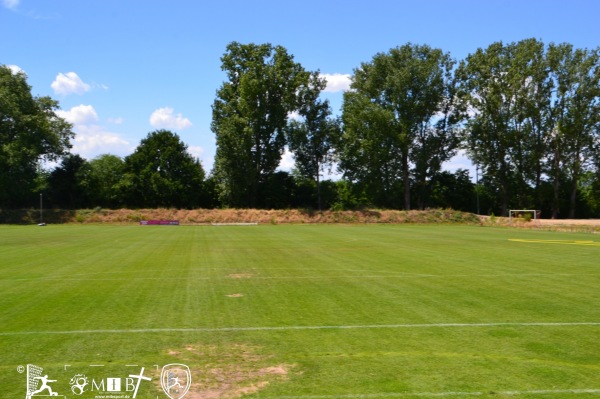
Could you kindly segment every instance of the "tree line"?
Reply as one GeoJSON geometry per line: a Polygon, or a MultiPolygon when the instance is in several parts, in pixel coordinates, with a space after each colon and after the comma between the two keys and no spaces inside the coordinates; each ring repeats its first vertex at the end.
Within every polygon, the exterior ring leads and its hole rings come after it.
{"type": "Polygon", "coordinates": [[[334,117],[330,104],[320,96],[327,83],[318,71],[306,71],[283,46],[230,43],[221,59],[226,78],[215,95],[211,128],[217,145],[214,168],[208,175],[198,160],[193,158],[176,133],[160,130],[149,133],[133,153],[123,159],[106,154],[89,161],[69,152],[72,126],[54,114],[59,104],[48,97],[32,97],[25,75],[0,66],[0,207],[30,207],[40,192],[45,192],[52,206],[70,208],[95,207],[229,207],[342,209],[368,207],[403,209],[441,207],[484,213],[506,214],[509,209],[540,209],[546,217],[591,217],[600,215],[600,50],[578,49],[567,43],[546,45],[536,38],[509,43],[496,42],[457,61],[443,50],[409,43],[378,54],[354,70],[350,90],[344,93],[341,117],[334,117]],[[462,150],[478,169],[475,184],[467,170],[443,171],[441,166],[462,150]],[[277,171],[284,149],[292,151],[296,165],[292,172],[277,171]],[[343,176],[339,181],[321,180],[325,171],[334,169],[343,176]],[[41,161],[61,161],[52,171],[40,169],[41,161]]]}

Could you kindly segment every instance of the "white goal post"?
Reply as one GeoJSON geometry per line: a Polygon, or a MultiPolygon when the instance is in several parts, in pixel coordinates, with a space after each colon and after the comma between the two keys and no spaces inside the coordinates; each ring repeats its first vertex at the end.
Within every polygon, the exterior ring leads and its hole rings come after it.
{"type": "Polygon", "coordinates": [[[513,219],[513,217],[518,217],[522,214],[528,213],[532,214],[531,220],[538,221],[538,219],[540,219],[541,214],[541,210],[534,210],[528,209],[530,210],[509,210],[509,222],[512,223],[513,219]]]}

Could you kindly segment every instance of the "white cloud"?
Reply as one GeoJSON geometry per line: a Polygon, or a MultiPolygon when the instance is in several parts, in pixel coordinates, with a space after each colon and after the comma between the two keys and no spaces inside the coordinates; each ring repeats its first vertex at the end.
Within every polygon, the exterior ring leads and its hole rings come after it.
{"type": "Polygon", "coordinates": [[[59,110],[55,113],[60,117],[75,125],[79,125],[88,124],[98,121],[98,116],[93,106],[89,105],[85,105],[81,104],[73,107],[68,111],[59,110]]]}
{"type": "Polygon", "coordinates": [[[292,120],[300,121],[302,119],[298,111],[293,111],[288,114],[288,118],[292,120]]]}
{"type": "Polygon", "coordinates": [[[331,166],[331,169],[327,168],[323,171],[322,172],[322,180],[327,180],[338,181],[342,179],[343,178],[343,174],[338,171],[338,165],[336,162],[335,164],[331,166]]]}
{"type": "MultiPolygon", "coordinates": [[[[469,172],[472,181],[474,181],[476,177],[476,170],[475,166],[469,158],[464,150],[459,150],[457,154],[454,157],[447,161],[442,165],[442,169],[450,172],[455,173],[459,169],[467,169],[469,172]]],[[[478,172],[481,174],[481,171],[478,172]]]]}
{"type": "Polygon", "coordinates": [[[196,158],[200,159],[204,153],[204,148],[200,146],[188,146],[188,152],[195,158],[196,158]]]}
{"type": "Polygon", "coordinates": [[[12,72],[12,73],[16,75],[16,74],[21,73],[19,72],[25,73],[23,69],[16,65],[6,65],[12,72]]]}
{"type": "Polygon", "coordinates": [[[1,0],[1,4],[6,8],[13,10],[17,8],[20,2],[20,0],[1,0]]]}
{"type": "Polygon", "coordinates": [[[56,78],[52,83],[51,86],[55,93],[64,95],[73,94],[78,94],[80,95],[90,90],[90,85],[82,81],[80,77],[74,72],[69,72],[65,74],[59,73],[56,78]]]}
{"type": "Polygon", "coordinates": [[[95,89],[100,89],[108,92],[109,88],[106,84],[98,83],[93,83],[92,86],[95,89]]]}
{"type": "Polygon", "coordinates": [[[175,116],[173,108],[169,107],[165,107],[163,108],[159,108],[154,111],[150,117],[150,123],[153,127],[157,128],[174,129],[182,130],[191,127],[192,125],[191,121],[187,118],[183,117],[184,116],[180,113],[175,116]]]}
{"type": "Polygon", "coordinates": [[[119,125],[123,123],[124,122],[124,118],[120,117],[112,118],[108,118],[108,122],[114,124],[119,125]]]}
{"type": "Polygon", "coordinates": [[[280,162],[278,169],[284,171],[289,172],[295,165],[295,161],[292,152],[291,153],[287,147],[286,147],[282,156],[280,162]]]}
{"type": "Polygon", "coordinates": [[[87,159],[92,159],[101,154],[109,153],[120,156],[125,156],[133,152],[134,148],[129,142],[125,140],[115,133],[107,131],[104,127],[97,125],[78,125],[73,128],[76,135],[72,143],[73,145],[72,152],[78,154],[87,159]]]}
{"type": "Polygon", "coordinates": [[[351,74],[346,74],[335,73],[333,74],[321,74],[321,77],[325,78],[327,82],[327,87],[322,91],[327,92],[336,92],[347,91],[350,89],[351,79],[351,74]]]}
{"type": "Polygon", "coordinates": [[[98,124],[99,118],[97,113],[92,105],[85,105],[81,104],[66,111],[60,110],[56,111],[57,116],[63,118],[74,125],[73,130],[75,137],[72,141],[73,146],[72,152],[78,154],[87,159],[92,159],[100,154],[109,153],[120,156],[124,156],[130,154],[134,148],[129,142],[122,138],[117,133],[111,132],[104,127],[98,124]]]}
{"type": "MultiPolygon", "coordinates": [[[[284,152],[280,160],[280,163],[278,167],[278,171],[291,172],[296,166],[294,156],[287,146],[285,147],[284,152]]],[[[323,180],[331,180],[336,181],[342,179],[342,174],[337,172],[337,164],[332,166],[331,170],[328,168],[321,172],[321,176],[323,180]]]]}

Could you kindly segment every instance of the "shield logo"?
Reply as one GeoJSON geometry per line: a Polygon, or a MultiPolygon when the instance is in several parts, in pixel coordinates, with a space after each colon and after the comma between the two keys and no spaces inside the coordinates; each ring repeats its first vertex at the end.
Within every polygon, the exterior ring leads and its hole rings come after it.
{"type": "Polygon", "coordinates": [[[187,393],[191,385],[191,373],[189,367],[183,364],[169,364],[162,367],[161,378],[161,387],[168,397],[172,399],[182,399],[187,393]]]}

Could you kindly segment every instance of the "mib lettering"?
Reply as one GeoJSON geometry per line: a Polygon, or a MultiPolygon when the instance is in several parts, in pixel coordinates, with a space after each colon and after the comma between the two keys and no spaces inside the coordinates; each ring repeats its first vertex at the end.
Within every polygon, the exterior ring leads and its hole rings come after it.
{"type": "Polygon", "coordinates": [[[91,384],[91,392],[102,393],[108,393],[112,394],[117,393],[132,393],[132,398],[136,398],[138,393],[139,388],[142,381],[151,381],[151,378],[144,376],[144,367],[142,367],[139,375],[133,375],[131,374],[127,377],[110,377],[102,379],[92,379],[91,384]]]}

